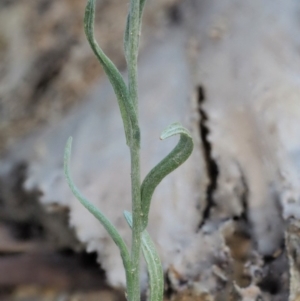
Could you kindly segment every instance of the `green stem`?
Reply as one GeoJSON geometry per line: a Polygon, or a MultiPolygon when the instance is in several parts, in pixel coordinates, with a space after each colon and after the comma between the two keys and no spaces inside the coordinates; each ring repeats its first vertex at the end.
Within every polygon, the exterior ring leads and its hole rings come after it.
{"type": "MultiPolygon", "coordinates": [[[[132,139],[130,144],[131,164],[132,203],[133,226],[132,235],[131,262],[132,282],[132,301],[140,301],[140,266],[141,244],[141,197],[140,160],[140,145],[139,128],[132,128],[132,139]]],[[[135,109],[136,116],[138,116],[138,99],[137,66],[139,34],[140,22],[140,0],[130,0],[130,12],[128,46],[128,87],[129,97],[135,109]]]]}
{"type": "Polygon", "coordinates": [[[129,84],[128,82],[129,88],[129,95],[133,104],[137,113],[138,110],[138,99],[137,86],[138,88],[137,81],[137,69],[138,47],[139,41],[140,19],[140,0],[130,0],[130,12],[129,19],[130,17],[129,26],[128,49],[128,70],[129,84]]]}
{"type": "Polygon", "coordinates": [[[133,146],[131,150],[131,170],[132,192],[132,206],[133,218],[132,237],[131,260],[131,265],[132,297],[133,299],[129,301],[140,301],[140,264],[141,242],[141,210],[140,185],[141,187],[140,178],[140,161],[139,146],[133,146]]]}

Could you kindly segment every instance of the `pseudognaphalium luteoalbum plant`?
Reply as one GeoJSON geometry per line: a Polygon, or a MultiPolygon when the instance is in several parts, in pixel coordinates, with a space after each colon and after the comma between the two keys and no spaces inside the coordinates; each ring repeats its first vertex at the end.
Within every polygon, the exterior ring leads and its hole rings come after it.
{"type": "Polygon", "coordinates": [[[127,144],[130,150],[131,164],[132,214],[124,211],[124,216],[132,231],[132,244],[130,250],[115,227],[98,208],[86,199],[71,179],[70,164],[72,137],[69,138],[65,149],[64,162],[64,170],[67,181],[74,195],[101,223],[119,248],[126,274],[126,295],[128,301],[140,301],[140,258],[142,250],[147,266],[149,277],[149,300],[154,301],[161,301],[163,297],[163,290],[164,286],[162,266],[154,244],[146,230],[152,195],[155,189],[162,179],[183,163],[191,155],[193,148],[193,143],[190,133],[178,123],[171,124],[161,135],[161,140],[179,134],[180,140],[174,149],[159,163],[151,170],[142,183],[140,179],[140,133],[138,115],[137,68],[139,37],[141,26],[141,21],[145,0],[130,0],[130,7],[127,20],[124,38],[124,48],[128,71],[128,86],[119,71],[110,59],[106,56],[97,43],[94,36],[95,0],[88,0],[85,13],[84,24],[85,33],[92,49],[102,66],[111,83],[117,98],[123,122],[127,144]]]}

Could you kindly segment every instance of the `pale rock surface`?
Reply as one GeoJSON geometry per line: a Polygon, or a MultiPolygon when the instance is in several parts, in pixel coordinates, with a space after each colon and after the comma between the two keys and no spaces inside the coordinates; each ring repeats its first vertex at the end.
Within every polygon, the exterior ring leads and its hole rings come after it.
{"type": "MultiPolygon", "coordinates": [[[[231,1],[191,0],[182,4],[183,23],[174,25],[162,33],[160,40],[154,39],[143,52],[140,59],[140,108],[142,136],[142,172],[143,176],[175,145],[175,140],[161,142],[157,139],[161,131],[171,122],[180,121],[191,130],[195,143],[195,149],[191,158],[181,167],[161,183],[154,196],[150,219],[149,231],[157,245],[165,267],[174,289],[181,289],[181,280],[199,292],[216,293],[232,280],[224,265],[230,266],[231,259],[222,234],[224,226],[230,225],[231,217],[245,219],[248,233],[255,243],[254,248],[262,255],[271,256],[282,245],[285,220],[292,215],[299,218],[300,200],[299,184],[300,170],[300,90],[299,19],[300,3],[292,0],[258,1],[231,1]],[[207,204],[207,186],[212,180],[207,175],[207,163],[204,159],[202,143],[200,139],[199,100],[208,120],[204,123],[209,130],[208,141],[211,145],[211,158],[218,166],[217,187],[212,192],[213,203],[207,204]],[[202,93],[201,98],[194,90],[202,93]]],[[[56,203],[70,207],[70,225],[75,228],[79,240],[86,244],[88,251],[98,251],[99,260],[107,273],[109,282],[116,286],[124,285],[124,275],[118,251],[101,226],[72,196],[63,178],[62,169],[62,157],[65,141],[69,135],[73,135],[74,141],[72,168],[75,181],[86,196],[100,208],[112,220],[129,244],[131,235],[122,216],[122,210],[130,210],[129,174],[128,151],[126,147],[118,109],[108,82],[100,82],[83,105],[71,112],[67,118],[48,129],[39,131],[23,141],[11,151],[10,163],[22,159],[28,161],[28,177],[25,185],[26,189],[38,188],[43,194],[40,201],[47,206],[56,203]]],[[[260,290],[255,285],[240,291],[246,294],[239,297],[249,300],[258,296],[260,290]]]]}
{"type": "Polygon", "coordinates": [[[246,209],[256,240],[258,249],[262,254],[270,255],[278,248],[283,238],[283,220],[293,214],[299,218],[300,174],[299,164],[300,144],[300,81],[299,72],[300,68],[299,39],[296,33],[299,28],[298,13],[300,9],[300,3],[296,1],[223,1],[217,4],[213,1],[192,1],[194,6],[188,11],[192,35],[191,42],[192,49],[190,53],[195,84],[201,86],[205,98],[203,107],[208,116],[209,140],[212,146],[212,153],[219,169],[218,186],[214,195],[216,205],[211,211],[211,217],[225,218],[229,216],[239,216],[246,209]],[[242,194],[246,198],[243,205],[242,194]]]}

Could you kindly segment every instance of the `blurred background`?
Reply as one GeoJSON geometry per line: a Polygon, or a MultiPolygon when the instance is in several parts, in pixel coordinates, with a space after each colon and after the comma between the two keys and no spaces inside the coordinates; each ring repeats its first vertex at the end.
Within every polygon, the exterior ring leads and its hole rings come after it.
{"type": "MultiPolygon", "coordinates": [[[[83,33],[83,17],[86,1],[53,0],[13,1],[0,0],[0,7],[0,142],[0,152],[4,162],[9,162],[8,155],[21,142],[38,129],[50,127],[63,119],[77,105],[84,102],[89,90],[103,77],[103,71],[91,51],[83,33]]],[[[95,252],[88,254],[68,226],[68,209],[64,207],[47,213],[39,202],[40,191],[35,189],[28,192],[23,189],[29,162],[18,159],[9,170],[9,177],[6,173],[1,182],[0,245],[0,300],[124,300],[124,294],[113,290],[105,284],[105,276],[97,261],[97,256],[95,252]]],[[[121,70],[125,70],[122,39],[129,3],[121,0],[101,0],[97,2],[96,23],[96,33],[102,48],[121,70]]],[[[170,0],[147,3],[142,44],[144,49],[148,35],[160,35],[162,29],[177,18],[177,1],[170,0]]],[[[62,154],[60,148],[57,153],[62,154]]]]}
{"type": "MultiPolygon", "coordinates": [[[[13,1],[1,0],[0,5],[0,134],[0,150],[2,157],[24,137],[42,127],[50,126],[63,119],[70,109],[82,102],[90,89],[103,75],[103,71],[93,55],[85,38],[83,30],[83,16],[86,3],[82,1],[55,1],[51,0],[13,1]]],[[[1,300],[124,300],[123,294],[111,291],[105,283],[105,277],[97,262],[95,253],[87,254],[77,241],[72,231],[65,231],[68,227],[68,210],[63,208],[59,213],[46,213],[38,201],[39,191],[24,192],[23,186],[26,175],[26,162],[17,162],[9,181],[12,186],[1,186],[0,241],[0,284],[1,300]]],[[[97,2],[96,30],[100,44],[117,66],[124,70],[125,66],[122,40],[128,5],[127,1],[101,0],[97,2]]],[[[153,34],[167,23],[172,22],[172,15],[177,3],[168,1],[150,1],[145,17],[145,35],[153,34]]]]}
{"type": "MultiPolygon", "coordinates": [[[[163,128],[173,121],[180,121],[191,131],[194,138],[195,150],[188,162],[165,181],[155,194],[149,230],[158,246],[166,275],[166,298],[176,300],[238,300],[257,300],[258,295],[267,300],[288,300],[289,268],[284,236],[290,218],[300,219],[300,92],[300,50],[299,25],[300,3],[294,0],[246,0],[147,0],[143,23],[140,51],[140,85],[142,141],[142,176],[171,149],[175,142],[158,144],[158,137],[163,128]]],[[[82,208],[69,192],[62,173],[63,147],[68,136],[74,136],[74,177],[86,193],[120,229],[126,241],[130,244],[130,234],[122,217],[123,208],[130,211],[129,167],[127,150],[117,106],[111,89],[84,36],[83,28],[84,0],[0,0],[0,299],[7,301],[59,301],[125,300],[123,291],[124,277],[118,253],[104,231],[82,208]]],[[[95,29],[99,44],[126,77],[126,64],[123,52],[123,33],[129,4],[123,0],[98,0],[95,29]]],[[[145,292],[147,275],[143,267],[142,281],[145,292]]]]}

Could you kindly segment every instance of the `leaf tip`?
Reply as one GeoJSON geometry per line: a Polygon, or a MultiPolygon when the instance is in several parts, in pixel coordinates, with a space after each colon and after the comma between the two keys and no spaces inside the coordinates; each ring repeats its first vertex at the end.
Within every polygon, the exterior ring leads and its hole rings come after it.
{"type": "Polygon", "coordinates": [[[178,130],[183,128],[181,124],[179,122],[175,122],[171,124],[161,133],[160,139],[163,140],[173,135],[178,133],[178,130]]]}
{"type": "Polygon", "coordinates": [[[123,213],[124,216],[129,226],[132,227],[132,217],[131,213],[125,210],[123,213]]]}
{"type": "Polygon", "coordinates": [[[72,147],[72,143],[73,139],[72,136],[70,136],[67,141],[65,149],[66,152],[70,152],[72,147]]]}
{"type": "Polygon", "coordinates": [[[67,141],[65,148],[64,155],[64,168],[65,174],[67,174],[68,168],[69,163],[71,154],[72,144],[72,140],[73,140],[72,136],[70,136],[67,141]]]}
{"type": "Polygon", "coordinates": [[[72,135],[71,137],[70,135],[67,141],[68,144],[71,144],[73,139],[72,135]]]}

